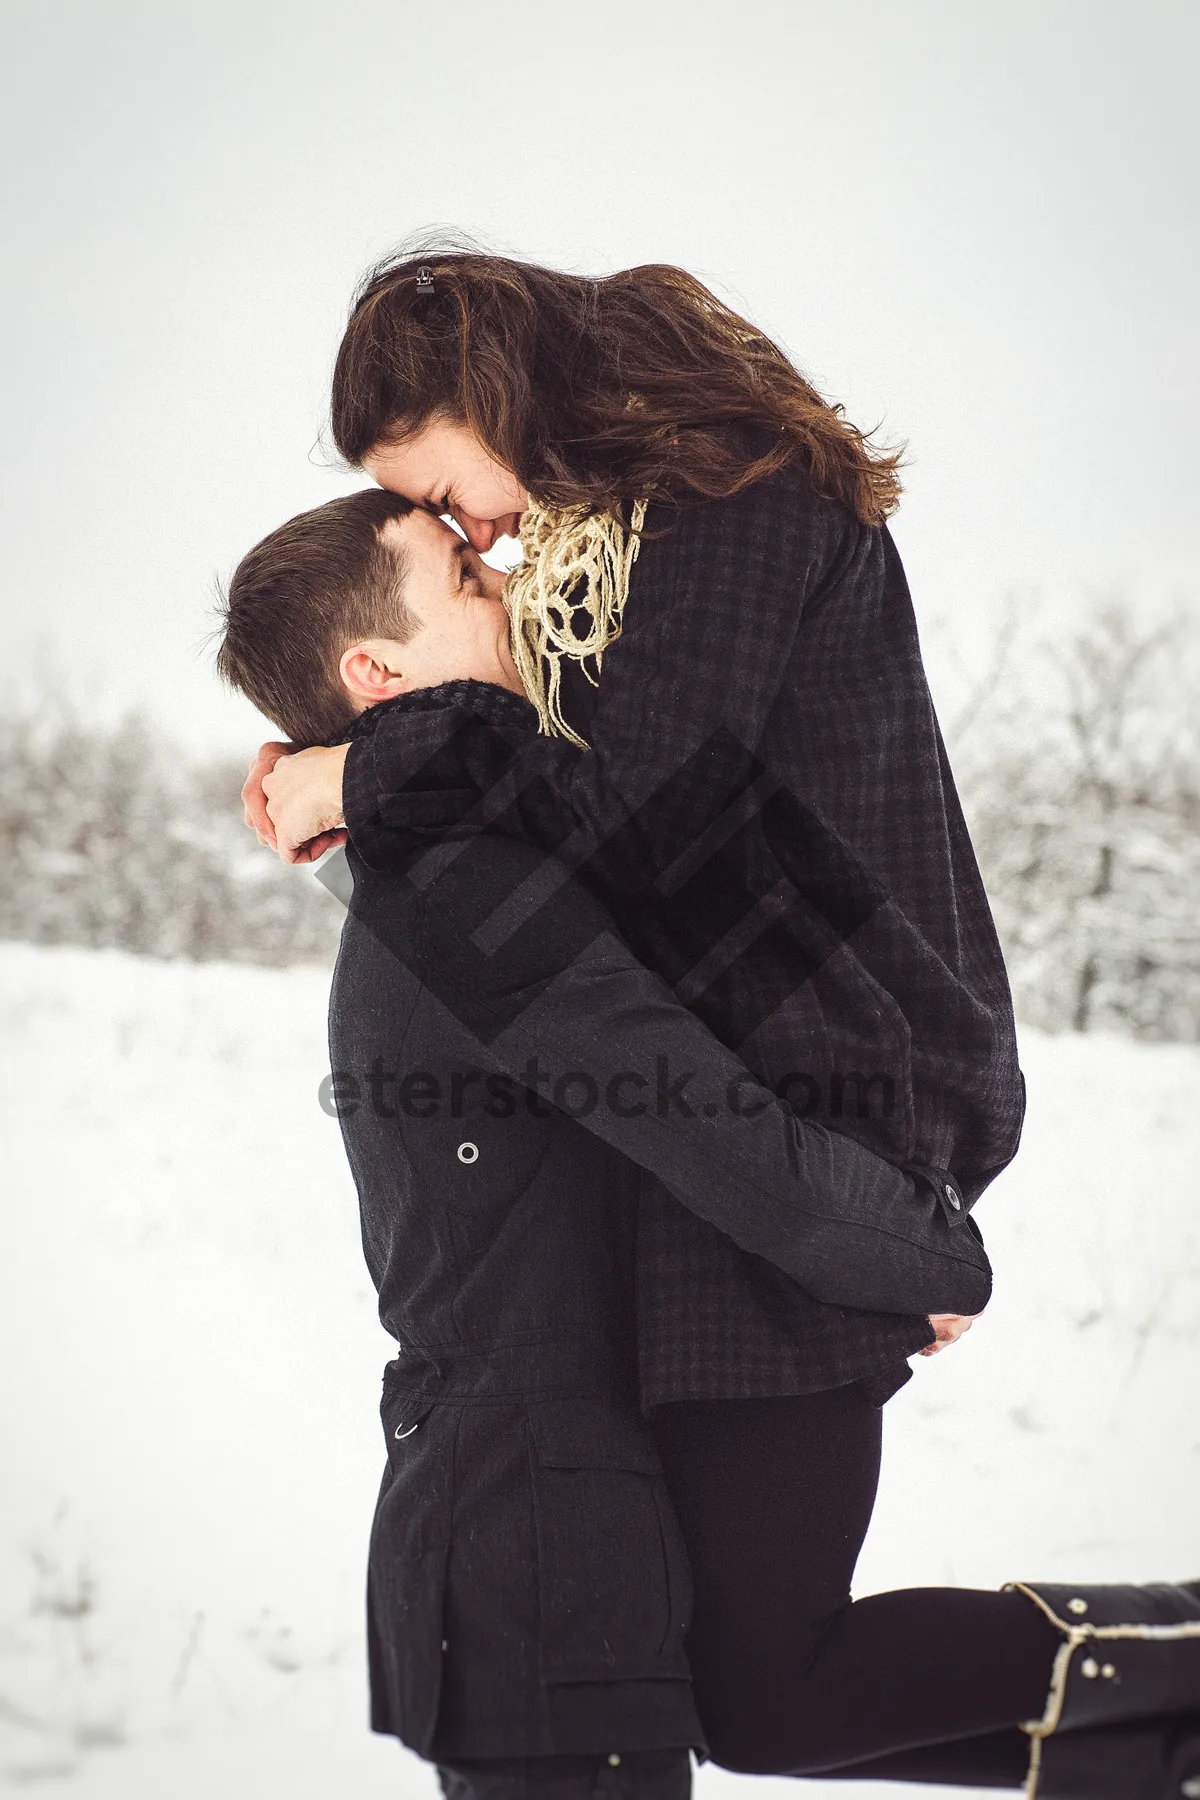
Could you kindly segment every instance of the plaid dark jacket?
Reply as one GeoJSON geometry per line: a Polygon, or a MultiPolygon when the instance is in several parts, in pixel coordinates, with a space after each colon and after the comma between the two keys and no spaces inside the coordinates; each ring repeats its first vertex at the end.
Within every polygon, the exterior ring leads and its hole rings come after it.
{"type": "MultiPolygon", "coordinates": [[[[449,707],[426,713],[384,706],[350,745],[344,808],[353,846],[369,865],[386,869],[393,842],[424,830],[432,841],[498,829],[529,837],[594,884],[633,948],[745,1063],[796,1107],[898,1164],[948,1174],[968,1209],[1016,1152],[1025,1100],[1005,968],[926,684],[907,582],[889,531],[862,526],[844,507],[816,495],[799,463],[728,500],[649,511],[619,641],[606,651],[597,688],[567,665],[564,710],[592,749],[540,736],[498,752],[449,707]]],[[[694,1216],[649,1176],[643,1186],[637,1265],[642,1403],[811,1391],[858,1379],[881,1402],[911,1375],[905,1359],[934,1338],[926,1319],[820,1305],[788,1278],[694,1216]]]]}

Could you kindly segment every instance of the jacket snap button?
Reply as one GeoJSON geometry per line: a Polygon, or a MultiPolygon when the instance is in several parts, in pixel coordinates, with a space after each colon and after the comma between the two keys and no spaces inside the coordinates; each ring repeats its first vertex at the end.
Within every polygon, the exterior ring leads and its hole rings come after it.
{"type": "Polygon", "coordinates": [[[1200,1775],[1186,1779],[1183,1783],[1180,1791],[1185,1800],[1200,1800],[1200,1775]]]}
{"type": "Polygon", "coordinates": [[[469,1141],[459,1145],[457,1152],[458,1159],[465,1164],[472,1164],[478,1159],[479,1153],[477,1146],[469,1141]]]}
{"type": "Polygon", "coordinates": [[[961,1200],[954,1188],[948,1185],[945,1187],[946,1198],[955,1210],[961,1209],[961,1200]]]}
{"type": "Polygon", "coordinates": [[[1107,1663],[1102,1666],[1101,1673],[1102,1677],[1109,1679],[1115,1678],[1116,1673],[1115,1666],[1110,1663],[1107,1663]]]}
{"type": "Polygon", "coordinates": [[[1068,1610],[1075,1614],[1080,1615],[1086,1613],[1088,1609],[1088,1605],[1087,1601],[1079,1597],[1075,1597],[1068,1601],[1068,1610]]]}
{"type": "Polygon", "coordinates": [[[609,1753],[607,1760],[610,1766],[618,1766],[621,1762],[621,1756],[617,1753],[609,1753]]]}
{"type": "Polygon", "coordinates": [[[1081,1667],[1081,1674],[1088,1679],[1095,1679],[1100,1673],[1099,1666],[1095,1660],[1089,1657],[1082,1662],[1081,1667]]]}

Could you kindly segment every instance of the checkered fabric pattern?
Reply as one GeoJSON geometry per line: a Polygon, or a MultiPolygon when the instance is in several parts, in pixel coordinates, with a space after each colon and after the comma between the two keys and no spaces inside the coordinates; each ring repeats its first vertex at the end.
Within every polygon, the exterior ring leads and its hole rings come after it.
{"type": "Polygon", "coordinates": [[[673,1400],[750,1397],[814,1392],[856,1381],[881,1405],[913,1375],[906,1359],[935,1338],[924,1316],[879,1313],[819,1303],[772,1264],[748,1253],[681,1204],[651,1175],[642,1182],[637,1258],[639,1353],[642,1410],[673,1400]]]}
{"type": "MultiPolygon", "coordinates": [[[[896,1092],[887,1114],[852,1112],[832,1122],[898,1164],[917,1163],[952,1172],[969,1206],[1016,1152],[1025,1101],[1004,964],[926,684],[907,582],[888,528],[865,528],[841,505],[818,497],[798,463],[728,500],[649,510],[619,640],[605,652],[598,688],[564,664],[564,711],[592,749],[537,735],[520,745],[505,777],[549,797],[551,805],[521,815],[532,832],[553,815],[546,847],[562,854],[564,816],[576,827],[578,857],[618,829],[722,728],[758,758],[868,883],[879,904],[841,929],[839,949],[747,1037],[714,1018],[713,985],[696,1009],[764,1080],[801,1070],[827,1098],[840,1072],[885,1071],[896,1092]]],[[[668,1400],[808,1392],[858,1379],[881,1401],[910,1376],[905,1358],[934,1338],[925,1319],[820,1306],[768,1264],[740,1250],[647,1178],[639,1237],[638,1290],[643,1408],[668,1400]]],[[[441,766],[436,796],[414,792],[413,773],[431,755],[431,715],[387,709],[350,745],[344,807],[352,841],[367,863],[387,867],[392,836],[475,797],[441,766]]],[[[826,863],[806,896],[804,868],[788,866],[788,891],[837,926],[838,897],[826,863]]],[[[700,783],[689,824],[697,837],[709,826],[700,783]]]]}

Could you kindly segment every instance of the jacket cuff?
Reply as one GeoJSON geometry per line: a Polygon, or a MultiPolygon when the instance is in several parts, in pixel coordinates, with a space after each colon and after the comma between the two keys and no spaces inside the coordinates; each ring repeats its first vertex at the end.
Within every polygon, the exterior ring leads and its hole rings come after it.
{"type": "MultiPolygon", "coordinates": [[[[954,1228],[974,1224],[969,1218],[970,1204],[956,1178],[949,1171],[922,1164],[908,1163],[903,1165],[904,1172],[924,1180],[933,1190],[949,1227],[954,1228]]],[[[981,1244],[983,1240],[977,1226],[973,1226],[973,1234],[981,1244]]]]}
{"type": "Polygon", "coordinates": [[[375,763],[373,735],[365,734],[351,739],[343,773],[342,810],[352,847],[361,860],[373,870],[382,871],[388,867],[389,833],[381,818],[375,763]]]}

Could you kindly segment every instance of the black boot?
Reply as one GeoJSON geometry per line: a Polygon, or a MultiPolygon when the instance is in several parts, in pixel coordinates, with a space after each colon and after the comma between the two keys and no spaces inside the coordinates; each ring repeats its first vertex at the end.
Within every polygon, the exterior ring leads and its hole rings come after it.
{"type": "MultiPolygon", "coordinates": [[[[1085,1783],[1091,1781],[1095,1800],[1179,1799],[1181,1789],[1162,1785],[1174,1778],[1163,1739],[1171,1715],[1200,1715],[1200,1583],[1096,1586],[1011,1582],[1003,1590],[1023,1592],[1062,1633],[1042,1717],[1021,1726],[1033,1739],[1025,1800],[1091,1795],[1085,1783]],[[1093,1765],[1103,1754],[1104,1728],[1144,1720],[1158,1723],[1141,1741],[1141,1785],[1136,1787],[1128,1764],[1139,1755],[1139,1733],[1112,1739],[1111,1749],[1122,1770],[1113,1767],[1106,1786],[1094,1786],[1103,1773],[1093,1765]],[[1058,1735],[1083,1733],[1095,1743],[1070,1746],[1058,1735]],[[1086,1786],[1047,1787],[1047,1779],[1069,1783],[1078,1771],[1086,1786]]],[[[1169,1749],[1174,1761],[1192,1755],[1185,1738],[1169,1749]]],[[[1192,1769],[1179,1775],[1179,1782],[1192,1781],[1192,1769]]]]}
{"type": "Polygon", "coordinates": [[[1200,1716],[1199,1712],[1190,1719],[1139,1722],[1099,1729],[1057,1733],[1033,1740],[1033,1754],[1024,1794],[1037,1800],[1155,1800],[1200,1800],[1200,1716]]]}

